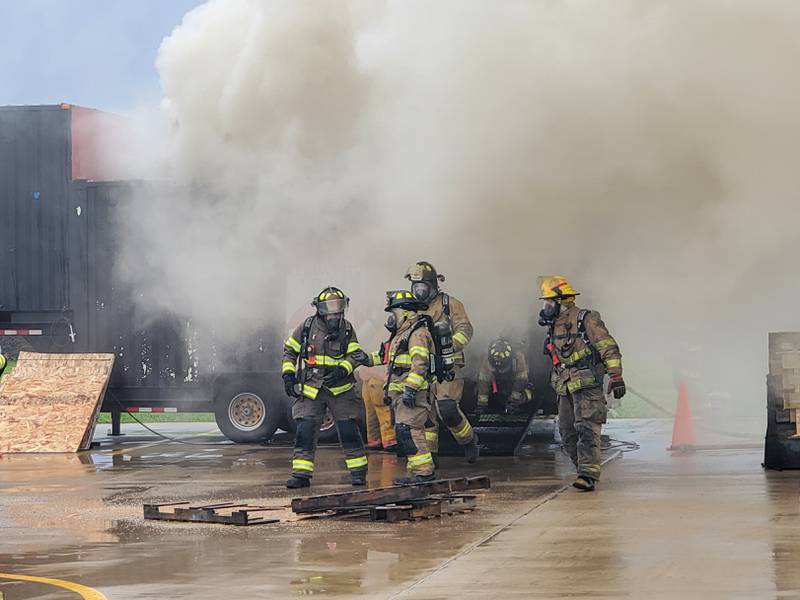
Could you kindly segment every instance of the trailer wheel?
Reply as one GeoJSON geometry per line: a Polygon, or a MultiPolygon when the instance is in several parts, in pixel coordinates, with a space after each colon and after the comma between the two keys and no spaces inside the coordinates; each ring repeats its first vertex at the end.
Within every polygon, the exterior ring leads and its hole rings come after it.
{"type": "Polygon", "coordinates": [[[282,407],[268,397],[263,388],[255,382],[249,381],[242,381],[224,386],[219,392],[215,400],[215,418],[218,426],[224,435],[233,441],[239,443],[257,443],[268,441],[273,436],[279,425],[282,417],[281,411],[282,407]]]}

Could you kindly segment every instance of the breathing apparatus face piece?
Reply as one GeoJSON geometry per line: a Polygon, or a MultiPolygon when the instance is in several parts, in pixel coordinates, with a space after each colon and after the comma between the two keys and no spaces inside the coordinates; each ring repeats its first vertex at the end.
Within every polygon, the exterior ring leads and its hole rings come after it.
{"type": "Polygon", "coordinates": [[[326,327],[329,332],[335,332],[339,330],[341,326],[344,317],[344,313],[340,312],[336,313],[325,314],[323,317],[326,327]]]}
{"type": "Polygon", "coordinates": [[[411,289],[412,294],[419,300],[427,303],[434,299],[438,293],[438,286],[427,281],[415,281],[417,282],[412,282],[411,289]]]}
{"type": "Polygon", "coordinates": [[[562,305],[557,300],[551,299],[545,299],[543,303],[542,309],[539,313],[539,324],[544,326],[553,322],[558,316],[562,305]]]}
{"type": "Polygon", "coordinates": [[[396,332],[398,327],[396,316],[392,311],[387,315],[387,319],[384,327],[392,334],[396,332]]]}

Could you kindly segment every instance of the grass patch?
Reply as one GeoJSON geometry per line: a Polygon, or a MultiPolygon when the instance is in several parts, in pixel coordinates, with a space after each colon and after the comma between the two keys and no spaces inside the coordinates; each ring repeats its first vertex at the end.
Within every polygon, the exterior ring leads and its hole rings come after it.
{"type": "MultiPolygon", "coordinates": [[[[213,413],[195,413],[188,412],[184,413],[134,413],[134,415],[140,422],[145,423],[180,422],[215,422],[215,418],[213,413]]],[[[99,415],[97,423],[101,424],[111,424],[111,414],[103,412],[99,415]]],[[[123,413],[121,416],[121,423],[135,423],[134,419],[128,414],[123,413]]]]}
{"type": "Polygon", "coordinates": [[[14,359],[9,359],[8,358],[6,367],[4,370],[2,375],[0,375],[0,379],[1,379],[8,375],[14,367],[16,364],[16,360],[14,359]]]}

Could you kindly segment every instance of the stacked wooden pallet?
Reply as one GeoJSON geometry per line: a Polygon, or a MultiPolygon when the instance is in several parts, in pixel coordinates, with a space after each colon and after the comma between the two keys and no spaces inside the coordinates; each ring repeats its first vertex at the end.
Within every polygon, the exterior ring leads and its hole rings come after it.
{"type": "Polygon", "coordinates": [[[490,489],[490,479],[484,475],[479,477],[439,480],[407,486],[395,486],[292,499],[290,515],[284,514],[289,507],[281,505],[269,506],[230,502],[192,505],[188,502],[148,503],[144,505],[144,519],[151,520],[222,524],[242,526],[270,524],[315,519],[340,518],[392,522],[427,519],[455,513],[470,512],[477,507],[477,496],[469,492],[490,489]]]}
{"type": "Polygon", "coordinates": [[[477,496],[468,492],[490,488],[490,479],[484,475],[479,477],[440,480],[404,486],[395,486],[335,494],[293,499],[292,510],[300,514],[316,513],[322,516],[352,518],[368,518],[374,521],[383,521],[392,522],[439,517],[443,515],[475,510],[477,503],[477,496]]]}
{"type": "Polygon", "coordinates": [[[797,425],[797,412],[800,408],[800,333],[771,333],[769,339],[769,358],[768,397],[775,406],[778,422],[795,423],[795,433],[800,435],[800,425],[797,425]]]}

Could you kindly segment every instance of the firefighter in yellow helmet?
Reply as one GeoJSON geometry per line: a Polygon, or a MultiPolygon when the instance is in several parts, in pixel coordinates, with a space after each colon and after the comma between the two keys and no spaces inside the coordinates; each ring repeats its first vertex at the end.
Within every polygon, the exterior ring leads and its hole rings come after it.
{"type": "Polygon", "coordinates": [[[481,413],[490,407],[495,411],[512,413],[533,399],[533,391],[529,379],[529,371],[525,355],[519,348],[515,348],[510,341],[500,338],[490,344],[487,355],[484,359],[479,372],[477,382],[477,405],[476,412],[481,413]]]}
{"type": "Polygon", "coordinates": [[[423,313],[427,308],[427,304],[417,298],[408,290],[387,291],[387,304],[385,310],[391,313],[387,326],[393,330],[388,352],[387,383],[387,401],[391,404],[395,417],[395,428],[397,441],[407,458],[407,476],[396,479],[395,483],[400,485],[411,484],[435,479],[435,466],[426,433],[426,423],[429,414],[431,401],[430,390],[434,375],[431,371],[431,356],[435,351],[433,340],[423,313]]]}
{"type": "Polygon", "coordinates": [[[466,459],[470,463],[476,462],[479,455],[479,442],[476,434],[459,406],[463,393],[464,385],[463,370],[465,365],[464,350],[472,338],[473,329],[463,304],[457,299],[439,289],[439,283],[445,280],[444,276],[438,273],[432,264],[426,261],[419,261],[410,267],[405,277],[411,281],[411,291],[417,299],[427,304],[428,308],[425,312],[435,322],[447,320],[451,326],[455,364],[455,375],[452,380],[434,383],[432,388],[435,406],[429,417],[428,438],[434,453],[438,450],[438,437],[437,416],[446,425],[456,440],[464,449],[466,459]]]}
{"type": "Polygon", "coordinates": [[[601,473],[601,426],[606,422],[607,408],[603,386],[605,375],[609,376],[608,391],[618,399],[623,397],[626,391],[622,373],[621,353],[618,344],[608,331],[598,312],[579,308],[575,303],[576,292],[565,277],[557,275],[539,277],[538,282],[544,306],[539,314],[539,324],[548,328],[544,349],[552,358],[551,384],[558,396],[558,421],[563,446],[575,465],[578,475],[573,486],[583,491],[593,491],[601,473]]]}
{"type": "Polygon", "coordinates": [[[360,345],[352,325],[343,317],[350,301],[340,289],[328,286],[311,302],[317,313],[299,325],[285,341],[283,354],[282,371],[286,394],[293,398],[292,415],[296,423],[296,431],[291,476],[285,485],[289,488],[308,487],[315,468],[314,459],[321,420],[329,408],[334,418],[345,457],[345,464],[351,475],[352,486],[366,486],[367,458],[357,422],[361,401],[355,389],[354,368],[369,362],[369,358],[360,345]]]}

